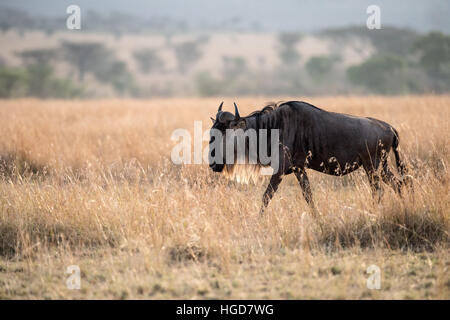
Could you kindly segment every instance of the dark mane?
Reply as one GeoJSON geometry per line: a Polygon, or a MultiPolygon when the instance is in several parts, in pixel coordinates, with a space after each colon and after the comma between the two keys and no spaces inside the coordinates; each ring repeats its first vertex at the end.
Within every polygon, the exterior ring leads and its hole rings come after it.
{"type": "Polygon", "coordinates": [[[285,104],[290,105],[295,104],[299,105],[300,104],[303,106],[305,106],[313,108],[317,110],[324,111],[324,110],[316,106],[306,102],[302,101],[287,101],[289,102],[285,102],[278,106],[280,106],[285,104]]]}
{"type": "Polygon", "coordinates": [[[252,112],[247,116],[245,117],[251,117],[260,114],[272,112],[280,106],[280,102],[270,102],[260,110],[257,110],[252,112]]]}

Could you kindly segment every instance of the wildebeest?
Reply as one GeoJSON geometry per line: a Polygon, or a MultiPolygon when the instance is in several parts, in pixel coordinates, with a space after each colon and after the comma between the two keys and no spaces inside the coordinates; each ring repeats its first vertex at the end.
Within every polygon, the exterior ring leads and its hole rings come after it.
{"type": "MultiPolygon", "coordinates": [[[[300,185],[304,198],[310,206],[314,208],[310,184],[305,169],[308,168],[331,175],[342,176],[351,172],[362,166],[367,174],[374,195],[380,197],[380,176],[382,181],[391,186],[399,194],[403,183],[403,178],[399,179],[389,170],[387,160],[388,154],[392,148],[394,154],[397,168],[401,176],[405,175],[406,168],[400,158],[398,149],[399,143],[399,136],[397,131],[388,123],[369,117],[358,117],[350,115],[326,111],[305,102],[295,101],[291,101],[276,105],[271,105],[242,118],[235,103],[235,114],[222,110],[223,101],[219,108],[211,129],[216,129],[226,134],[226,129],[253,129],[257,131],[263,129],[279,129],[279,167],[271,177],[269,184],[263,196],[261,214],[266,208],[277,189],[284,175],[294,173],[300,185]]],[[[210,159],[209,165],[214,172],[222,172],[227,170],[226,164],[222,164],[210,159]]],[[[211,138],[210,148],[215,139],[211,138]]]]}

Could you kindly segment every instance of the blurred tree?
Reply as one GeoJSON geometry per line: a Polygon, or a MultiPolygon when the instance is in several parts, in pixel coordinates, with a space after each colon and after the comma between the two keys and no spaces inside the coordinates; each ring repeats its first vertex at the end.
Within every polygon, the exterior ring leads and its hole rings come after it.
{"type": "Polygon", "coordinates": [[[114,89],[121,95],[125,94],[128,92],[132,94],[137,94],[138,89],[131,74],[127,69],[127,67],[125,63],[121,61],[115,61],[104,75],[105,79],[109,79],[114,89]]]}
{"type": "Polygon", "coordinates": [[[438,73],[442,68],[446,64],[450,63],[450,36],[445,35],[440,32],[432,32],[427,35],[422,37],[414,44],[413,48],[413,52],[419,52],[420,56],[420,63],[428,72],[433,73],[438,73]]]}
{"type": "Polygon", "coordinates": [[[26,71],[20,69],[0,67],[0,98],[19,97],[25,95],[28,89],[28,76],[26,71]]]}
{"type": "Polygon", "coordinates": [[[326,75],[330,73],[335,63],[341,59],[336,56],[312,56],[308,61],[305,66],[308,73],[314,81],[319,82],[323,81],[326,75]]]}
{"type": "Polygon", "coordinates": [[[28,88],[28,95],[36,97],[47,98],[53,95],[52,88],[53,90],[52,84],[53,70],[51,66],[47,64],[34,63],[28,66],[27,69],[29,75],[28,88]]]}
{"type": "Polygon", "coordinates": [[[83,88],[75,85],[68,79],[63,79],[53,78],[49,81],[51,81],[51,89],[50,94],[47,96],[51,98],[69,99],[78,98],[86,96],[86,94],[83,88]]]}
{"type": "Polygon", "coordinates": [[[0,28],[2,31],[6,31],[10,29],[16,28],[23,31],[24,28],[31,29],[35,29],[38,25],[36,20],[38,20],[31,15],[25,10],[16,9],[4,6],[1,6],[0,11],[0,28]]]}
{"type": "Polygon", "coordinates": [[[352,83],[366,87],[369,91],[382,94],[391,94],[403,92],[406,90],[405,83],[401,77],[401,73],[405,67],[405,61],[400,57],[392,55],[385,55],[383,56],[375,55],[359,65],[348,68],[347,73],[349,78],[352,83]]]}
{"type": "Polygon", "coordinates": [[[300,54],[298,52],[296,48],[297,43],[301,40],[301,34],[293,32],[285,32],[278,35],[278,41],[280,45],[279,54],[281,62],[282,60],[283,65],[287,67],[294,66],[298,64],[300,58],[300,54]]]}
{"type": "Polygon", "coordinates": [[[199,48],[199,42],[195,41],[187,41],[174,45],[175,54],[178,62],[178,66],[181,72],[185,72],[192,64],[199,60],[202,54],[199,48]]]}
{"type": "Polygon", "coordinates": [[[337,43],[344,49],[357,38],[368,39],[379,54],[383,54],[404,55],[408,53],[414,42],[418,39],[419,35],[414,31],[409,29],[384,26],[382,29],[375,32],[369,29],[365,26],[351,26],[347,27],[321,30],[318,35],[322,37],[325,37],[337,43]]]}
{"type": "Polygon", "coordinates": [[[430,80],[431,85],[431,90],[437,92],[450,92],[450,36],[437,32],[432,32],[417,41],[411,51],[419,53],[421,67],[425,70],[430,80]]]}
{"type": "Polygon", "coordinates": [[[140,70],[144,73],[150,73],[164,69],[164,60],[158,56],[157,49],[148,48],[144,49],[138,50],[134,52],[134,57],[138,63],[140,70]]]}
{"type": "Polygon", "coordinates": [[[84,78],[85,73],[90,72],[100,81],[111,84],[116,91],[121,95],[127,92],[135,92],[137,88],[130,72],[129,72],[125,63],[116,59],[112,51],[103,46],[101,43],[80,43],[64,42],[63,45],[68,61],[74,65],[78,70],[79,79],[81,82],[84,78]]]}
{"type": "Polygon", "coordinates": [[[301,34],[296,32],[283,32],[278,35],[278,40],[280,43],[282,45],[286,47],[291,46],[295,46],[297,43],[301,38],[301,34]]]}
{"type": "Polygon", "coordinates": [[[222,81],[219,80],[215,78],[207,71],[204,71],[197,73],[194,78],[194,81],[196,85],[196,87],[198,91],[201,96],[213,96],[221,94],[222,90],[222,81]]]}
{"type": "Polygon", "coordinates": [[[247,63],[244,57],[235,57],[223,56],[222,58],[224,66],[224,77],[229,80],[234,79],[240,76],[246,72],[247,70],[247,63]]]}
{"type": "Polygon", "coordinates": [[[81,43],[65,41],[62,44],[67,61],[77,69],[78,73],[78,80],[83,81],[86,72],[91,72],[97,74],[104,72],[110,66],[112,53],[100,43],[90,42],[81,43]]]}
{"type": "Polygon", "coordinates": [[[69,98],[81,96],[84,93],[82,89],[73,85],[73,83],[68,80],[60,79],[54,77],[54,71],[51,62],[58,57],[58,51],[55,49],[35,49],[19,52],[17,54],[26,66],[27,80],[27,91],[25,95],[42,98],[47,98],[51,97],[56,98],[69,98]]]}
{"type": "Polygon", "coordinates": [[[431,90],[437,92],[446,92],[450,91],[450,36],[437,32],[432,32],[420,38],[413,46],[412,51],[419,54],[420,65],[426,72],[430,80],[431,90]]]}
{"type": "Polygon", "coordinates": [[[25,65],[40,64],[50,64],[50,62],[58,57],[58,51],[55,49],[31,49],[33,50],[28,50],[22,51],[16,54],[17,55],[19,56],[25,65]]]}
{"type": "Polygon", "coordinates": [[[197,37],[197,42],[200,44],[207,44],[210,40],[210,35],[206,34],[202,34],[197,37]]]}

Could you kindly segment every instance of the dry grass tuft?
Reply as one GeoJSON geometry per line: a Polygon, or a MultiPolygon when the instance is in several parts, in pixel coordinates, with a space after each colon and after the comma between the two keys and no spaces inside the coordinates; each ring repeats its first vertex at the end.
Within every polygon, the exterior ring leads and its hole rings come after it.
{"type": "Polygon", "coordinates": [[[20,177],[35,177],[44,176],[48,173],[45,165],[36,162],[29,157],[23,152],[18,153],[10,152],[5,152],[4,154],[0,154],[0,176],[3,180],[10,179],[14,179],[20,177]]]}
{"type": "Polygon", "coordinates": [[[380,247],[393,250],[395,249],[419,251],[427,250],[432,252],[436,247],[449,244],[449,226],[448,215],[445,214],[445,208],[437,208],[432,205],[421,208],[414,207],[406,203],[398,202],[400,203],[392,203],[385,207],[380,209],[376,216],[368,217],[367,213],[358,214],[349,216],[342,219],[331,219],[325,222],[320,238],[319,242],[328,248],[347,248],[355,246],[363,248],[369,248],[380,247]]]}

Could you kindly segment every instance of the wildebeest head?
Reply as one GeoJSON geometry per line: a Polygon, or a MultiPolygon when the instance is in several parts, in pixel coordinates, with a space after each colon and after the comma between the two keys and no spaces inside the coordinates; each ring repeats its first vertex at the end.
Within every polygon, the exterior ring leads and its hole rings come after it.
{"type": "MultiPolygon", "coordinates": [[[[262,161],[258,153],[260,144],[258,131],[260,127],[262,115],[273,112],[275,105],[269,105],[261,110],[256,111],[245,117],[240,116],[238,108],[234,103],[235,110],[234,114],[222,110],[223,103],[221,103],[217,112],[216,119],[211,118],[213,124],[211,129],[209,146],[210,152],[209,165],[214,172],[223,172],[227,178],[238,182],[247,183],[252,180],[256,182],[261,173],[261,169],[268,166],[267,157],[263,156],[262,161]]],[[[278,154],[276,151],[270,159],[277,158],[278,154]]],[[[270,150],[270,145],[265,144],[270,150]]],[[[268,139],[267,135],[262,139],[268,139]]],[[[269,143],[273,143],[272,138],[269,143]]],[[[274,143],[278,144],[278,140],[274,143]]]]}
{"type": "Polygon", "coordinates": [[[211,118],[213,124],[211,128],[210,139],[209,143],[211,150],[209,165],[214,172],[222,172],[225,166],[226,161],[225,156],[226,152],[225,152],[224,148],[221,153],[223,155],[221,161],[217,161],[216,154],[216,149],[212,147],[213,142],[214,143],[217,136],[218,135],[214,134],[220,132],[223,140],[223,146],[225,146],[226,135],[227,133],[227,129],[235,130],[239,129],[246,130],[246,119],[240,117],[237,105],[234,102],[235,110],[235,114],[226,111],[222,111],[223,101],[219,107],[216,115],[216,119],[211,118]]]}

